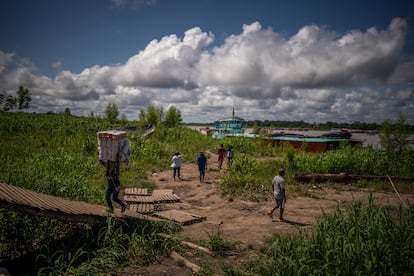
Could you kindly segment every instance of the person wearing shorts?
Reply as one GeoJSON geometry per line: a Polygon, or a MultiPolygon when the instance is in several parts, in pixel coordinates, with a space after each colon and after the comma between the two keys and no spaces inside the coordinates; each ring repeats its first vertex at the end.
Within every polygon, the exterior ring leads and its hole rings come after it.
{"type": "Polygon", "coordinates": [[[285,174],[285,170],[281,168],[279,171],[278,175],[273,178],[272,185],[272,189],[273,195],[275,199],[275,206],[268,214],[269,217],[273,219],[273,212],[277,209],[279,209],[279,221],[283,221],[284,220],[283,216],[285,205],[286,199],[285,186],[285,182],[284,178],[285,174]]]}

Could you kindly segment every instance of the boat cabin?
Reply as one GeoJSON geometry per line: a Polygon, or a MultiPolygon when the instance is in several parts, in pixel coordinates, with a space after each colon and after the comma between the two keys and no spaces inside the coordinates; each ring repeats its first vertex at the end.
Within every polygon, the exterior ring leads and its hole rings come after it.
{"type": "Polygon", "coordinates": [[[239,117],[233,116],[234,117],[220,119],[220,120],[215,122],[213,137],[218,138],[223,138],[227,136],[231,136],[244,133],[245,129],[245,120],[239,117]]]}

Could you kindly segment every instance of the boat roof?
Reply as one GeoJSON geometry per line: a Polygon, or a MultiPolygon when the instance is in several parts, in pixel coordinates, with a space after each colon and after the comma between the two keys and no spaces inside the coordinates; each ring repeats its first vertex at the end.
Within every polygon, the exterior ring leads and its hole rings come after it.
{"type": "Polygon", "coordinates": [[[240,121],[244,121],[244,119],[239,117],[230,117],[226,118],[223,118],[218,121],[236,121],[234,120],[240,121]]]}
{"type": "Polygon", "coordinates": [[[277,136],[272,138],[278,140],[293,141],[312,142],[323,142],[342,141],[349,141],[362,142],[362,140],[356,139],[347,139],[335,138],[315,137],[304,137],[286,136],[277,136]]]}

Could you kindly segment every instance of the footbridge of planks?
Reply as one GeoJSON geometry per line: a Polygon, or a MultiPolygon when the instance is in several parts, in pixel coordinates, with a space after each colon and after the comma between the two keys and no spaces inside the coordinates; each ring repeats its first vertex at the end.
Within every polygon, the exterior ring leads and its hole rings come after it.
{"type": "Polygon", "coordinates": [[[180,198],[171,190],[161,189],[163,190],[153,190],[151,194],[148,191],[148,189],[142,188],[126,188],[125,191],[124,199],[129,205],[129,209],[130,211],[149,215],[150,214],[155,217],[171,220],[182,225],[187,225],[202,221],[207,218],[200,216],[177,210],[172,209],[163,211],[161,207],[165,204],[179,202],[180,198]]]}
{"type": "Polygon", "coordinates": [[[118,208],[113,213],[109,213],[105,206],[79,201],[66,199],[36,192],[16,186],[0,183],[0,208],[5,208],[25,213],[39,215],[66,221],[83,223],[98,224],[103,224],[108,216],[126,219],[143,220],[155,222],[159,222],[166,219],[171,220],[182,225],[186,225],[202,221],[207,218],[176,210],[163,210],[162,205],[170,203],[179,202],[180,198],[170,190],[155,190],[150,194],[147,189],[137,188],[129,188],[125,189],[124,199],[129,205],[129,210],[122,213],[118,208]]]}
{"type": "Polygon", "coordinates": [[[162,221],[161,219],[136,212],[127,211],[123,213],[117,209],[112,213],[107,212],[107,207],[101,205],[93,204],[81,201],[71,200],[41,193],[15,186],[2,183],[0,183],[0,207],[9,209],[25,213],[43,216],[60,220],[74,222],[96,224],[102,224],[106,223],[106,218],[109,216],[125,219],[142,220],[157,222],[162,221]]]}

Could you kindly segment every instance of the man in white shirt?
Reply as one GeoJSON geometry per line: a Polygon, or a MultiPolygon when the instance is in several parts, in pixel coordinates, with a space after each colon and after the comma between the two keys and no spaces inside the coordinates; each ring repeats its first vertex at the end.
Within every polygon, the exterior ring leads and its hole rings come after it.
{"type": "Polygon", "coordinates": [[[281,168],[278,175],[274,177],[272,183],[272,187],[273,195],[275,199],[275,206],[268,214],[269,217],[273,219],[273,213],[278,207],[280,211],[279,216],[279,221],[284,221],[283,216],[286,199],[285,186],[284,175],[285,177],[285,170],[281,168]]]}
{"type": "Polygon", "coordinates": [[[177,175],[179,180],[180,178],[181,180],[180,175],[181,160],[183,156],[184,155],[179,152],[176,152],[172,159],[172,163],[171,167],[173,168],[173,177],[175,181],[176,177],[177,175]]]}

